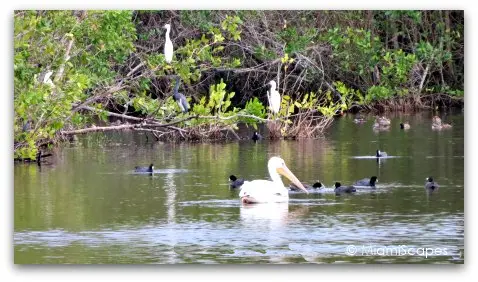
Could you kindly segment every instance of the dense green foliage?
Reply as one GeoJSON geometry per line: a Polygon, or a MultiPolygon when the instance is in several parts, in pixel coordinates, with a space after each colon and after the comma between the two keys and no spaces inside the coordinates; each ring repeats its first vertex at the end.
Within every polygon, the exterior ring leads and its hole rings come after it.
{"type": "Polygon", "coordinates": [[[81,126],[88,120],[87,116],[72,111],[73,105],[83,101],[95,92],[112,83],[118,74],[114,67],[122,64],[134,49],[135,28],[131,20],[131,11],[90,11],[83,20],[80,14],[75,14],[70,11],[41,12],[31,11],[17,11],[14,18],[14,107],[15,111],[14,128],[17,156],[34,158],[38,141],[52,139],[58,131],[66,126],[81,126]],[[44,83],[40,77],[49,71],[54,71],[50,79],[51,83],[44,83]]]}
{"type": "Polygon", "coordinates": [[[374,105],[397,99],[402,103],[414,103],[411,107],[425,107],[436,102],[435,93],[455,101],[464,95],[464,11],[16,11],[14,17],[14,125],[15,157],[34,159],[39,146],[64,137],[64,132],[88,128],[99,120],[107,121],[112,114],[122,115],[123,122],[137,122],[136,130],[144,123],[154,126],[173,122],[175,127],[140,127],[165,137],[198,138],[212,134],[218,139],[224,130],[233,130],[242,122],[254,127],[268,117],[280,121],[278,131],[282,137],[304,136],[315,127],[304,119],[315,121],[317,116],[330,117],[340,110],[345,111],[357,106],[370,109],[374,105]],[[276,116],[268,115],[265,83],[276,79],[282,98],[281,112],[276,116]],[[171,94],[176,75],[181,78],[180,91],[185,94],[191,106],[189,113],[181,113],[171,94]],[[166,64],[163,49],[166,22],[172,25],[170,36],[174,47],[173,62],[166,64]]]}

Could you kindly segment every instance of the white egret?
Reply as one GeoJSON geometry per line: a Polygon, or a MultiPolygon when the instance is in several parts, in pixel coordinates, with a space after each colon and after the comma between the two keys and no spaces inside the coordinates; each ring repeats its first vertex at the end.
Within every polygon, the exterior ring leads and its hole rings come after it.
{"type": "Polygon", "coordinates": [[[242,203],[248,204],[251,203],[263,203],[284,202],[288,202],[289,198],[289,191],[284,185],[279,174],[281,174],[290,180],[298,187],[308,194],[308,192],[302,184],[292,172],[286,167],[284,160],[279,157],[272,157],[268,162],[268,166],[269,174],[272,180],[273,181],[263,180],[245,181],[239,194],[242,203]]]}
{"type": "Polygon", "coordinates": [[[43,81],[43,83],[48,84],[51,86],[55,86],[54,85],[51,79],[50,80],[51,75],[52,77],[53,71],[48,71],[45,75],[43,81]]]}
{"type": "Polygon", "coordinates": [[[37,77],[38,82],[49,85],[52,87],[54,87],[54,84],[51,78],[53,74],[53,71],[49,70],[45,70],[41,72],[40,71],[38,78],[37,77]]]}
{"type": "Polygon", "coordinates": [[[279,93],[276,89],[276,82],[273,80],[268,83],[271,87],[270,92],[268,90],[267,95],[269,100],[269,104],[273,113],[276,114],[279,112],[280,108],[281,101],[281,97],[279,93]]]}
{"type": "Polygon", "coordinates": [[[171,63],[173,55],[173,46],[172,42],[170,38],[170,24],[165,24],[164,27],[166,30],[165,38],[164,53],[165,59],[168,64],[171,63]]]}

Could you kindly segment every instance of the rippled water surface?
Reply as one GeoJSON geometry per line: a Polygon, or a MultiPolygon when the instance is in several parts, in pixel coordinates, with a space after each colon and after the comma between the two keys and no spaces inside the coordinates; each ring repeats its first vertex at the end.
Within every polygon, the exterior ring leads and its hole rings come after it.
{"type": "Polygon", "coordinates": [[[91,135],[80,138],[79,142],[55,150],[50,164],[39,167],[32,165],[14,165],[14,263],[201,263],[409,263],[464,263],[464,114],[442,116],[454,125],[453,129],[439,132],[431,130],[431,114],[425,114],[393,117],[391,131],[376,132],[372,130],[373,117],[365,124],[355,125],[351,115],[338,119],[321,139],[313,140],[252,143],[248,140],[217,144],[179,144],[157,143],[143,134],[131,132],[91,135]],[[302,182],[313,184],[317,179],[330,188],[336,180],[348,185],[359,179],[376,175],[379,180],[376,191],[360,189],[356,194],[337,196],[333,193],[309,194],[291,193],[289,203],[242,206],[238,198],[238,191],[229,189],[228,178],[231,173],[247,179],[268,179],[267,159],[280,154],[290,169],[302,182]],[[427,176],[432,176],[441,185],[437,192],[428,195],[423,188],[427,176]],[[133,174],[135,165],[147,166],[154,162],[156,174],[133,174]],[[392,157],[377,161],[373,156],[378,148],[392,157]],[[398,128],[401,120],[409,120],[412,127],[407,133],[398,128]]]}

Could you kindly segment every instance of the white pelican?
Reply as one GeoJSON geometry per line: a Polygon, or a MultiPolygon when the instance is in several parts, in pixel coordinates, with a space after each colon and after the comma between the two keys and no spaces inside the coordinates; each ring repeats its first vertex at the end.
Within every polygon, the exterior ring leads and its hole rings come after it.
{"type": "Polygon", "coordinates": [[[164,53],[165,59],[168,64],[171,63],[173,55],[173,45],[171,40],[170,39],[170,24],[165,24],[164,27],[166,29],[165,42],[164,49],[164,53]]]}
{"type": "Polygon", "coordinates": [[[284,185],[279,174],[286,176],[290,180],[298,187],[308,194],[308,192],[302,184],[290,170],[286,167],[284,160],[279,157],[272,157],[268,162],[268,169],[272,181],[264,180],[245,181],[239,194],[242,203],[260,203],[283,202],[288,202],[289,196],[289,191],[284,185]]]}
{"type": "Polygon", "coordinates": [[[279,112],[280,108],[281,101],[281,97],[279,93],[276,89],[276,82],[273,80],[268,83],[271,87],[270,92],[268,90],[267,94],[269,101],[269,103],[273,113],[276,114],[279,112]]]}

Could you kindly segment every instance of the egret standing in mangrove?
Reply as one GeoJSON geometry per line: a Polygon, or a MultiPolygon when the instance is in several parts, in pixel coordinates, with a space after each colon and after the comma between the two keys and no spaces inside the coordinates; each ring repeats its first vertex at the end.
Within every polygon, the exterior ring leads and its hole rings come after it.
{"type": "Polygon", "coordinates": [[[276,82],[273,80],[268,83],[270,86],[270,93],[268,90],[267,94],[269,102],[269,104],[273,113],[276,114],[279,112],[280,108],[281,101],[281,97],[279,93],[276,89],[276,82]]]}
{"type": "Polygon", "coordinates": [[[176,76],[176,84],[174,88],[173,97],[174,99],[177,103],[182,112],[184,113],[188,112],[189,106],[189,105],[186,98],[184,94],[178,92],[180,81],[179,75],[177,78],[176,76]]]}
{"type": "Polygon", "coordinates": [[[164,52],[165,60],[168,64],[171,63],[173,55],[173,46],[172,42],[170,38],[170,24],[165,24],[164,27],[166,30],[165,39],[164,52]]]}

